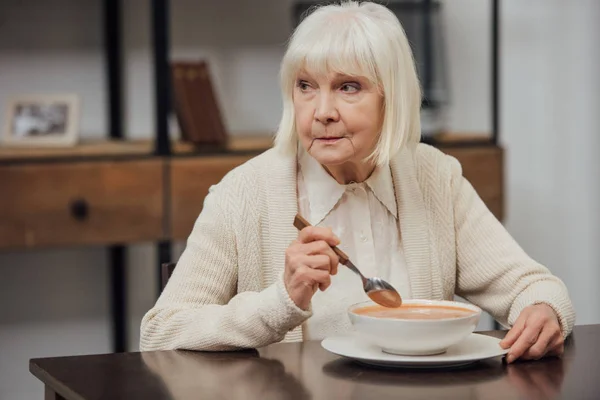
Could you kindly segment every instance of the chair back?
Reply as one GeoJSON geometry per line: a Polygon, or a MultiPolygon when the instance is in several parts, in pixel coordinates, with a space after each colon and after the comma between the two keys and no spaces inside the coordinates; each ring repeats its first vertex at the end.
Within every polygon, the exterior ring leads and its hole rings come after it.
{"type": "Polygon", "coordinates": [[[161,292],[162,292],[167,284],[167,283],[171,276],[176,266],[176,262],[171,262],[167,263],[163,263],[161,266],[161,292]]]}

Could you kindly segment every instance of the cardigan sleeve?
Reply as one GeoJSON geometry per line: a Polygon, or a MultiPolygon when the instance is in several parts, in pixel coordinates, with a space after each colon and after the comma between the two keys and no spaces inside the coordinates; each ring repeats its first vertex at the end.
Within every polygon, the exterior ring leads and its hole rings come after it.
{"type": "Polygon", "coordinates": [[[184,251],[168,283],[153,308],[146,313],[141,322],[140,347],[141,351],[175,349],[219,351],[261,347],[282,340],[287,332],[299,325],[311,315],[310,311],[305,311],[297,307],[290,298],[284,285],[282,276],[274,284],[259,292],[249,292],[237,293],[237,269],[236,238],[232,225],[235,212],[228,204],[237,204],[235,196],[229,190],[217,190],[213,187],[205,200],[204,207],[195,224],[184,251]]]}
{"type": "Polygon", "coordinates": [[[457,288],[456,293],[487,311],[503,325],[512,326],[524,308],[530,305],[541,303],[548,304],[557,314],[564,337],[568,336],[572,330],[575,319],[575,313],[566,286],[545,267],[530,258],[488,209],[469,182],[462,175],[462,170],[457,160],[452,158],[452,183],[457,263],[457,288]]]}

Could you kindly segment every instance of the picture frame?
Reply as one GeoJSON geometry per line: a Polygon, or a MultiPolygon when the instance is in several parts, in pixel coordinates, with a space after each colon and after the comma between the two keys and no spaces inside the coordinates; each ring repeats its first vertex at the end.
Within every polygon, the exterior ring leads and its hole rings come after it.
{"type": "Polygon", "coordinates": [[[8,101],[2,141],[2,146],[27,146],[31,147],[42,146],[70,147],[76,145],[78,141],[80,118],[80,98],[75,94],[29,94],[14,96],[8,101]]]}

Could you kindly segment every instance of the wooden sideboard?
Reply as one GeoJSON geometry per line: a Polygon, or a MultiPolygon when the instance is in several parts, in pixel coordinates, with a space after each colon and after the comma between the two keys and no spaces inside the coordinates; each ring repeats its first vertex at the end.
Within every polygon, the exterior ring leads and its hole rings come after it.
{"type": "MultiPolygon", "coordinates": [[[[199,155],[188,144],[174,143],[174,155],[169,157],[152,156],[150,142],[107,142],[83,144],[71,149],[0,149],[0,249],[30,249],[60,246],[125,244],[143,241],[180,240],[187,238],[198,215],[209,187],[219,181],[227,172],[270,147],[270,138],[233,138],[227,153],[199,155]]],[[[457,146],[453,140],[437,145],[441,150],[457,158],[463,166],[464,175],[473,185],[493,213],[501,220],[503,216],[503,152],[500,147],[488,145],[457,146]]]]}

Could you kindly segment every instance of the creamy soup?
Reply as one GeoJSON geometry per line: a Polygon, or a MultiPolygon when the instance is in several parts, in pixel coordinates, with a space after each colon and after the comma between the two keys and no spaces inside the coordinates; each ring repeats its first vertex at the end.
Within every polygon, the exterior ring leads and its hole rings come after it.
{"type": "Polygon", "coordinates": [[[387,308],[379,305],[367,306],[353,310],[354,314],[364,315],[372,317],[403,319],[444,319],[465,317],[476,313],[470,309],[458,307],[435,305],[427,305],[407,304],[397,308],[387,308]]]}

